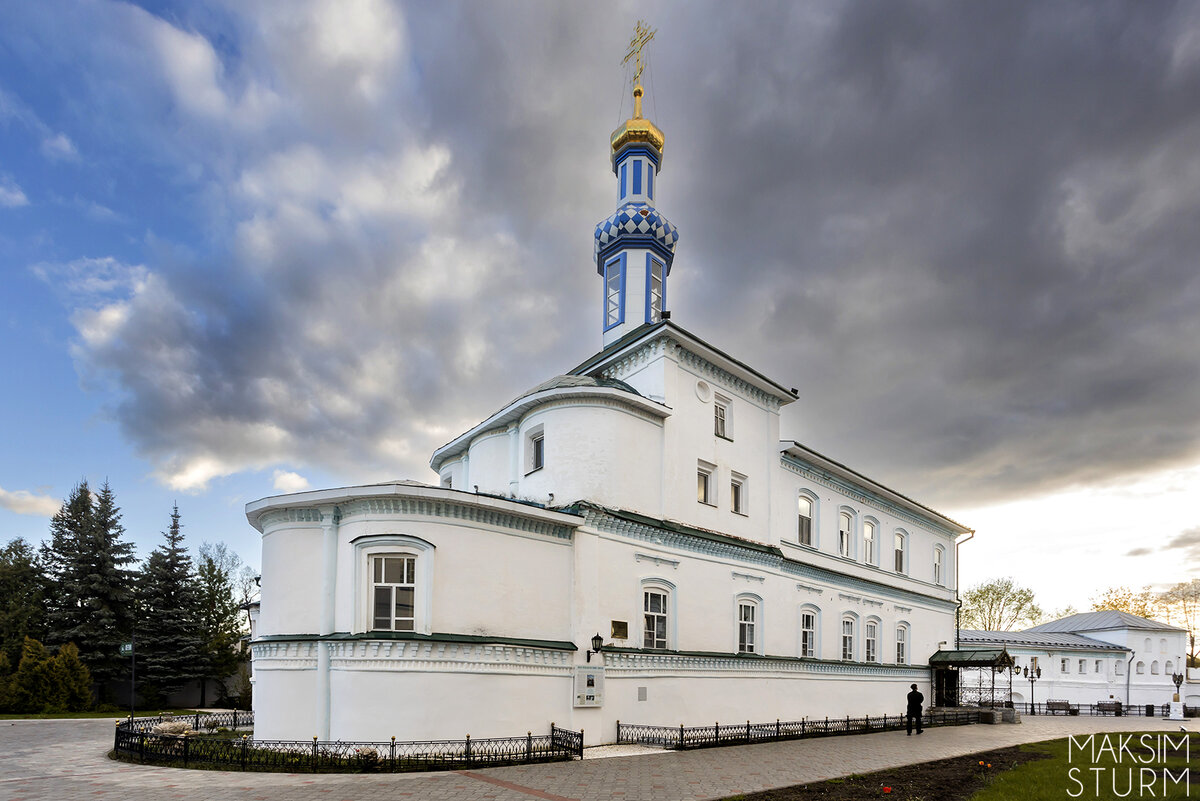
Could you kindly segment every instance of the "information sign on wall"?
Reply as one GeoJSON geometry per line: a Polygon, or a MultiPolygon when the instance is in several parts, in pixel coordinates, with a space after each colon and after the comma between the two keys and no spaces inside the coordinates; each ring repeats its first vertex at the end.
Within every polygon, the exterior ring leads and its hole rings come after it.
{"type": "Polygon", "coordinates": [[[574,686],[574,707],[601,707],[603,702],[604,682],[604,667],[581,666],[576,668],[574,686]]]}

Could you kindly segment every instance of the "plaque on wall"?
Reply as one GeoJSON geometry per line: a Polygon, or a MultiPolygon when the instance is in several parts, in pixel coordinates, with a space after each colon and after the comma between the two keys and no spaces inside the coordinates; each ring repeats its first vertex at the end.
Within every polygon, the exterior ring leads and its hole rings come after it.
{"type": "Polygon", "coordinates": [[[574,688],[575,700],[574,707],[601,707],[603,702],[604,682],[604,667],[578,666],[575,673],[574,688]]]}

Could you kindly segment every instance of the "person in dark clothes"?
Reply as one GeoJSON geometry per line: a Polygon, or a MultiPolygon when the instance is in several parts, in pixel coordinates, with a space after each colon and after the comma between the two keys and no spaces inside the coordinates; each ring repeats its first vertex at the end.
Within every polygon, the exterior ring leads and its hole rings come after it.
{"type": "Polygon", "coordinates": [[[919,692],[916,684],[911,684],[911,690],[907,696],[907,705],[906,716],[907,734],[911,737],[913,730],[913,723],[915,718],[917,734],[923,734],[922,719],[922,707],[924,698],[922,693],[919,692]]]}

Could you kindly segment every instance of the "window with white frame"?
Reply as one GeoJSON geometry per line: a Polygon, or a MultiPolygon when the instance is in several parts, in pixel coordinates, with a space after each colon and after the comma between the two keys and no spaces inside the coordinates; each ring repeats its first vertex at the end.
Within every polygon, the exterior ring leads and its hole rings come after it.
{"type": "Polygon", "coordinates": [[[800,615],[801,636],[800,641],[800,656],[812,658],[817,657],[817,638],[818,610],[814,608],[802,608],[800,615]]]}
{"type": "Polygon", "coordinates": [[[1030,659],[1030,671],[1035,673],[1038,668],[1039,664],[1039,657],[1033,655],[1030,659]]]}
{"type": "Polygon", "coordinates": [[[896,628],[896,653],[895,660],[896,664],[907,664],[907,654],[908,626],[901,624],[896,628]]]}
{"type": "Polygon", "coordinates": [[[876,524],[871,520],[865,520],[863,526],[863,552],[864,562],[871,565],[875,564],[877,560],[876,553],[876,524]]]}
{"type": "Polygon", "coordinates": [[[1060,658],[1060,672],[1064,674],[1069,674],[1069,659],[1065,658],[1060,658]]]}
{"type": "Polygon", "coordinates": [[[544,428],[541,424],[527,430],[525,437],[525,471],[526,475],[543,468],[545,464],[545,441],[544,428]]]}
{"type": "Polygon", "coordinates": [[[854,660],[854,655],[855,623],[853,618],[846,617],[842,621],[841,654],[841,660],[854,660]]]}
{"type": "Polygon", "coordinates": [[[798,542],[802,545],[809,546],[813,546],[813,500],[805,495],[802,494],[798,496],[797,506],[798,508],[798,542]]]}
{"type": "Polygon", "coordinates": [[[897,573],[905,573],[905,535],[901,532],[894,533],[894,568],[897,573]]]}
{"type": "Polygon", "coordinates": [[[1161,638],[1159,642],[1159,647],[1160,653],[1166,653],[1167,649],[1167,641],[1165,638],[1161,638]]]}
{"type": "Polygon", "coordinates": [[[1144,648],[1143,650],[1146,654],[1152,651],[1152,638],[1145,638],[1144,643],[1144,648]]]}
{"type": "Polygon", "coordinates": [[[1122,659],[1117,659],[1114,663],[1114,675],[1121,676],[1125,674],[1125,661],[1122,659]]]}
{"type": "Polygon", "coordinates": [[[757,653],[757,623],[758,603],[750,599],[739,599],[737,603],[738,617],[738,653],[757,653]]]}
{"type": "Polygon", "coordinates": [[[370,557],[370,591],[372,614],[371,630],[398,631],[415,631],[416,557],[408,555],[381,554],[370,557]]]}
{"type": "Polygon", "coordinates": [[[849,558],[852,554],[852,545],[851,540],[853,529],[853,519],[849,513],[842,511],[839,516],[838,549],[838,555],[849,558]]]}
{"type": "Polygon", "coordinates": [[[1151,675],[1159,675],[1159,662],[1155,659],[1151,664],[1151,675]]]}
{"type": "Polygon", "coordinates": [[[1094,668],[1093,673],[1099,674],[1103,672],[1102,660],[1094,660],[1094,668]]]}
{"type": "Polygon", "coordinates": [[[878,662],[878,623],[874,620],[865,622],[864,629],[864,657],[866,662],[878,662]]]}
{"type": "Polygon", "coordinates": [[[1085,659],[1078,659],[1078,674],[1087,674],[1087,664],[1085,659]]]}
{"type": "Polygon", "coordinates": [[[605,290],[606,294],[605,317],[605,331],[624,322],[625,264],[625,257],[623,255],[608,261],[605,265],[605,290]]]}
{"type": "Polygon", "coordinates": [[[933,553],[933,583],[940,585],[944,583],[944,566],[945,550],[940,546],[935,546],[933,553]]]}
{"type": "Polygon", "coordinates": [[[714,398],[714,433],[717,437],[732,440],[732,428],[731,399],[718,395],[714,398]]]}
{"type": "Polygon", "coordinates": [[[713,483],[715,470],[715,466],[704,462],[699,462],[697,469],[697,498],[698,502],[708,505],[715,506],[715,501],[713,483]]]}
{"type": "Polygon", "coordinates": [[[650,268],[648,272],[647,315],[646,323],[656,323],[662,320],[664,279],[664,264],[651,256],[647,256],[650,268]]]}
{"type": "Polygon", "coordinates": [[[732,473],[730,486],[731,492],[731,510],[735,513],[744,515],[747,514],[746,497],[746,476],[738,473],[732,473]]]}
{"type": "Polygon", "coordinates": [[[1172,675],[1174,672],[1174,665],[1173,661],[1169,660],[1165,662],[1164,673],[1166,675],[1172,675]]]}
{"type": "Polygon", "coordinates": [[[668,626],[670,594],[667,589],[659,587],[646,587],[643,591],[644,627],[643,647],[650,649],[664,649],[668,647],[668,626]]]}
{"type": "Polygon", "coordinates": [[[1137,661],[1135,668],[1135,673],[1138,675],[1143,675],[1145,672],[1145,665],[1143,661],[1137,661]]]}

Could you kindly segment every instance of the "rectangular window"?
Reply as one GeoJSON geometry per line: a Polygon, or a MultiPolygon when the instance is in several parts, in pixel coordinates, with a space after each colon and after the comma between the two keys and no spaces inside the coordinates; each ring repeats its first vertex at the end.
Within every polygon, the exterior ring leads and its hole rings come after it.
{"type": "Polygon", "coordinates": [[[718,399],[714,405],[714,434],[719,437],[729,439],[729,401],[725,399],[718,399]]]}
{"type": "Polygon", "coordinates": [[[942,548],[935,548],[934,552],[933,575],[934,583],[939,585],[942,584],[943,552],[942,548]]]}
{"type": "Polygon", "coordinates": [[[1114,674],[1118,676],[1124,675],[1125,671],[1125,663],[1122,659],[1117,659],[1114,664],[1114,674]]]}
{"type": "Polygon", "coordinates": [[[1094,665],[1094,672],[1098,674],[1102,673],[1103,669],[1101,660],[1095,660],[1094,665]]]}
{"type": "Polygon", "coordinates": [[[644,648],[666,649],[667,645],[667,596],[665,592],[654,590],[645,590],[644,595],[644,648]]]}
{"type": "Polygon", "coordinates": [[[877,661],[876,655],[877,637],[877,628],[875,623],[867,623],[865,627],[865,661],[869,662],[873,662],[877,661]]]}
{"type": "Polygon", "coordinates": [[[815,613],[808,611],[801,613],[801,657],[815,657],[815,628],[816,620],[815,613]]]}
{"type": "Polygon", "coordinates": [[[1069,660],[1066,658],[1062,658],[1060,661],[1060,665],[1061,673],[1065,674],[1069,674],[1069,660]]]}
{"type": "Polygon", "coordinates": [[[415,557],[401,556],[372,556],[372,630],[413,631],[415,626],[414,596],[415,592],[415,557]]]}
{"type": "Polygon", "coordinates": [[[640,159],[633,159],[633,180],[632,191],[635,196],[641,194],[642,188],[642,163],[640,159]]]}
{"type": "Polygon", "coordinates": [[[803,496],[799,496],[798,501],[798,540],[801,545],[812,546],[812,501],[808,498],[803,496]]]}
{"type": "Polygon", "coordinates": [[[853,521],[849,514],[841,513],[839,517],[838,555],[844,557],[851,557],[851,536],[853,521]]]}
{"type": "Polygon", "coordinates": [[[712,490],[713,468],[702,464],[698,466],[697,475],[697,500],[701,503],[708,505],[715,505],[712,490]]]}
{"type": "Polygon", "coordinates": [[[739,653],[755,653],[755,622],[756,606],[752,603],[739,603],[739,653]]]}
{"type": "Polygon", "coordinates": [[[903,535],[897,533],[894,537],[894,568],[897,573],[904,573],[904,539],[903,535]]]}
{"type": "Polygon", "coordinates": [[[896,664],[906,664],[906,646],[907,630],[901,627],[896,630],[896,664]]]}
{"type": "Polygon", "coordinates": [[[647,298],[648,302],[647,313],[647,322],[654,323],[661,321],[663,308],[663,275],[664,267],[663,263],[648,256],[649,265],[647,298]]]}
{"type": "Polygon", "coordinates": [[[1080,659],[1078,662],[1078,672],[1081,674],[1086,674],[1087,671],[1086,666],[1086,660],[1080,659]]]}
{"type": "Polygon", "coordinates": [[[854,625],[852,620],[843,620],[842,625],[842,660],[853,660],[854,656],[854,625]]]}
{"type": "Polygon", "coordinates": [[[532,449],[532,470],[536,470],[541,469],[544,465],[544,435],[539,434],[533,437],[531,441],[532,449]]]}
{"type": "Polygon", "coordinates": [[[874,565],[876,560],[875,553],[875,524],[867,520],[864,524],[864,533],[863,537],[864,551],[864,561],[868,564],[874,565]]]}
{"type": "Polygon", "coordinates": [[[1030,658],[1030,671],[1035,672],[1038,668],[1038,663],[1039,659],[1036,655],[1030,658]]]}
{"type": "Polygon", "coordinates": [[[731,479],[731,509],[734,513],[741,514],[747,514],[746,507],[746,481],[745,477],[738,474],[734,474],[731,479]]]}
{"type": "Polygon", "coordinates": [[[624,290],[624,273],[622,260],[618,258],[606,263],[605,268],[606,304],[605,331],[623,322],[624,290]]]}

